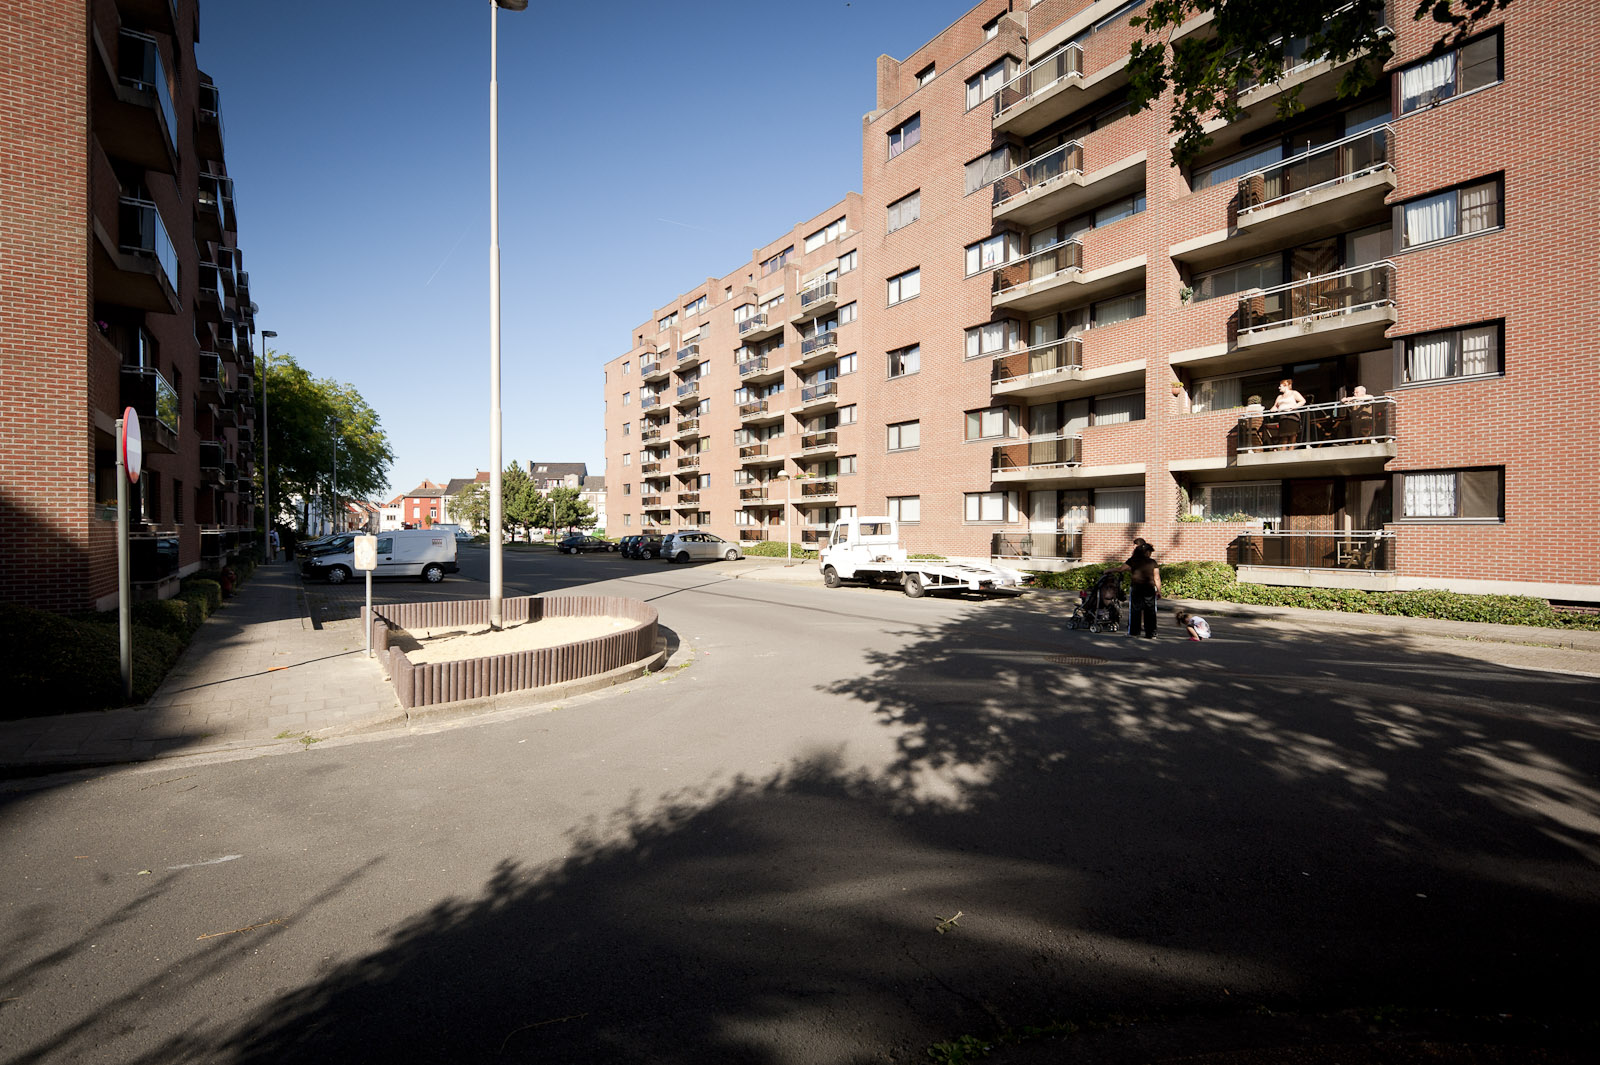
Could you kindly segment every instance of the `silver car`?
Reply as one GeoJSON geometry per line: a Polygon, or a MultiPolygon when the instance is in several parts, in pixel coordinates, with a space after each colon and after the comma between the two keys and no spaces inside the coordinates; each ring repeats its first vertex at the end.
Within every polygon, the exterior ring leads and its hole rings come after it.
{"type": "Polygon", "coordinates": [[[695,560],[715,560],[719,559],[734,560],[744,557],[737,544],[725,540],[713,534],[704,532],[681,532],[667,537],[662,544],[661,555],[675,564],[695,560]]]}

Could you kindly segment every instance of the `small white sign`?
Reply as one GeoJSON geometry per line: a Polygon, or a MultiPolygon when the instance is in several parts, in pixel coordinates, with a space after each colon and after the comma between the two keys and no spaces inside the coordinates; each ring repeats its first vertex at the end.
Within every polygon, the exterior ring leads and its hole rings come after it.
{"type": "Polygon", "coordinates": [[[357,570],[366,571],[374,571],[377,563],[377,537],[373,535],[360,535],[354,538],[354,565],[357,570]]]}

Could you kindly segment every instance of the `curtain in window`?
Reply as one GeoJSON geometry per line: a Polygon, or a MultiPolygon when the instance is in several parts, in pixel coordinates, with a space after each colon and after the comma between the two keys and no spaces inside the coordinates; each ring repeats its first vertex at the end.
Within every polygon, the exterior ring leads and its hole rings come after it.
{"type": "Polygon", "coordinates": [[[1454,517],[1456,513],[1456,502],[1455,498],[1456,478],[1453,473],[1404,474],[1403,512],[1405,517],[1454,517]]]}
{"type": "Polygon", "coordinates": [[[1455,55],[1453,52],[1403,70],[1401,78],[1402,112],[1408,112],[1439,98],[1449,95],[1455,81],[1455,55]]]}
{"type": "Polygon", "coordinates": [[[1144,294],[1140,292],[1126,296],[1102,301],[1093,306],[1093,322],[1099,327],[1127,320],[1145,314],[1144,294]]]}
{"type": "Polygon", "coordinates": [[[1101,425],[1126,423],[1143,417],[1143,395],[1135,393],[1097,398],[1095,402],[1095,425],[1101,425]]]}
{"type": "Polygon", "coordinates": [[[1192,412],[1199,413],[1236,408],[1241,406],[1241,379],[1236,378],[1202,380],[1198,381],[1191,407],[1192,412]]]}
{"type": "Polygon", "coordinates": [[[968,163],[965,168],[965,191],[969,194],[997,180],[1012,168],[1009,146],[993,150],[983,157],[968,163]]]}
{"type": "Polygon", "coordinates": [[[1455,235],[1457,231],[1457,193],[1451,192],[1410,203],[1404,206],[1404,221],[1405,243],[1412,246],[1439,240],[1455,235]]]}
{"type": "Polygon", "coordinates": [[[1433,380],[1447,377],[1450,371],[1451,333],[1440,333],[1415,339],[1408,344],[1406,358],[1406,380],[1411,381],[1433,380]]]}
{"type": "Polygon", "coordinates": [[[1461,337],[1461,361],[1460,374],[1467,375],[1486,374],[1496,371],[1494,349],[1497,338],[1497,332],[1492,326],[1462,331],[1461,337]]]}
{"type": "Polygon", "coordinates": [[[1095,521],[1099,523],[1136,523],[1145,521],[1143,489],[1097,489],[1094,493],[1095,521]]]}
{"type": "Polygon", "coordinates": [[[1279,484],[1246,484],[1242,485],[1213,485],[1208,490],[1208,513],[1215,516],[1243,513],[1256,518],[1277,521],[1282,519],[1282,492],[1279,484]]]}
{"type": "Polygon", "coordinates": [[[1462,189],[1460,195],[1460,232],[1464,234],[1484,231],[1496,228],[1499,224],[1499,194],[1498,183],[1492,181],[1462,189]]]}

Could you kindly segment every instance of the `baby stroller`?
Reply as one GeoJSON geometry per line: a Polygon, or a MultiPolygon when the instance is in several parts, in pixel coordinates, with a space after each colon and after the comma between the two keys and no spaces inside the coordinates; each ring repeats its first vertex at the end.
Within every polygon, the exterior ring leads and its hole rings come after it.
{"type": "Polygon", "coordinates": [[[1121,573],[1109,572],[1102,576],[1093,589],[1080,592],[1080,599],[1068,624],[1069,629],[1086,629],[1091,632],[1119,631],[1122,626],[1123,617],[1121,605],[1126,599],[1122,584],[1121,573]]]}

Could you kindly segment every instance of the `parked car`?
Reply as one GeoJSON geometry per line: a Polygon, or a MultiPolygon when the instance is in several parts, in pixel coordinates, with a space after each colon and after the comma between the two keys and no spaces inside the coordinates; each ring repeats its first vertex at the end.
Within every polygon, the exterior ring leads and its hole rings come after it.
{"type": "Polygon", "coordinates": [[[704,532],[684,532],[670,535],[662,542],[661,555],[676,564],[693,560],[713,560],[717,559],[736,560],[744,557],[737,544],[727,541],[716,535],[704,532]]]}
{"type": "Polygon", "coordinates": [[[455,539],[458,544],[469,544],[474,542],[474,538],[472,534],[462,529],[458,529],[455,533],[455,539]]]}
{"type": "MultiPolygon", "coordinates": [[[[416,576],[430,583],[439,583],[446,574],[458,572],[455,537],[427,530],[395,530],[377,536],[377,564],[373,577],[416,576]]],[[[305,559],[301,567],[302,574],[308,578],[321,578],[332,584],[342,583],[355,574],[353,547],[347,546],[343,551],[325,551],[305,559]]]]}
{"type": "Polygon", "coordinates": [[[624,537],[620,542],[620,549],[624,557],[640,559],[653,559],[661,556],[662,539],[659,535],[651,534],[637,534],[624,537]]]}
{"type": "Polygon", "coordinates": [[[582,534],[574,534],[557,541],[556,546],[559,551],[570,554],[578,554],[584,552],[602,552],[619,550],[617,543],[582,534]]]}
{"type": "Polygon", "coordinates": [[[347,533],[316,538],[316,540],[302,543],[298,552],[305,558],[330,552],[350,551],[356,534],[347,533]]]}

